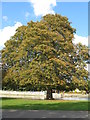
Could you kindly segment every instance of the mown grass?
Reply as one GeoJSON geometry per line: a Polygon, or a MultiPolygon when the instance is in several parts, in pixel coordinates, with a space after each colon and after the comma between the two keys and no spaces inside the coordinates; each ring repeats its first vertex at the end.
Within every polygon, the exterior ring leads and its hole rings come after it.
{"type": "Polygon", "coordinates": [[[77,110],[77,111],[81,110],[86,111],[86,110],[90,110],[89,103],[90,105],[90,100],[89,102],[87,101],[68,101],[64,100],[66,101],[62,100],[38,100],[22,99],[11,99],[3,98],[2,101],[2,109],[16,109],[31,110],[77,110]]]}

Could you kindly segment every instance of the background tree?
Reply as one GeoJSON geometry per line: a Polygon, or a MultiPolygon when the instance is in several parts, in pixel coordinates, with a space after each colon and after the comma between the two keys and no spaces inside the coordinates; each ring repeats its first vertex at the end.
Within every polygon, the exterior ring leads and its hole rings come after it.
{"type": "MultiPolygon", "coordinates": [[[[3,77],[3,88],[16,90],[20,89],[33,90],[47,90],[47,99],[52,99],[52,89],[63,90],[74,89],[80,85],[75,83],[76,81],[80,81],[80,83],[85,82],[86,84],[85,80],[87,79],[87,72],[84,68],[85,66],[83,60],[82,63],[83,63],[82,67],[83,73],[79,73],[81,69],[80,70],[81,63],[80,65],[82,53],[79,54],[79,51],[77,54],[78,48],[77,50],[78,47],[73,44],[72,41],[74,37],[75,29],[71,27],[70,22],[69,22],[67,17],[64,17],[58,14],[53,15],[49,14],[42,18],[40,22],[34,22],[32,21],[27,24],[27,26],[22,26],[17,29],[15,35],[11,37],[12,38],[5,43],[5,47],[2,51],[3,69],[5,70],[5,74],[3,77]],[[78,69],[77,65],[79,65],[78,69]]],[[[81,85],[84,87],[86,86],[81,85]]]]}
{"type": "Polygon", "coordinates": [[[86,90],[87,92],[88,88],[88,82],[86,82],[88,79],[88,71],[86,70],[87,68],[87,64],[86,63],[89,57],[88,51],[88,47],[84,45],[81,44],[81,43],[77,43],[79,44],[74,45],[75,51],[75,57],[74,55],[75,60],[74,63],[75,61],[76,70],[75,74],[76,74],[77,79],[78,77],[77,81],[75,77],[75,80],[73,80],[71,85],[73,90],[74,87],[75,88],[77,88],[81,90],[86,90]]]}

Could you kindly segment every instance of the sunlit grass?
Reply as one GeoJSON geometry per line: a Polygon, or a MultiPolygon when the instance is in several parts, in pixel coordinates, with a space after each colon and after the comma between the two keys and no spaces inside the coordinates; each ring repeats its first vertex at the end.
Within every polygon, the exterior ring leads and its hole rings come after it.
{"type": "Polygon", "coordinates": [[[89,106],[90,102],[86,101],[72,101],[68,100],[70,101],[62,100],[37,100],[21,99],[4,99],[6,98],[2,99],[2,109],[23,109],[27,110],[25,109],[32,110],[90,110],[89,106]]]}

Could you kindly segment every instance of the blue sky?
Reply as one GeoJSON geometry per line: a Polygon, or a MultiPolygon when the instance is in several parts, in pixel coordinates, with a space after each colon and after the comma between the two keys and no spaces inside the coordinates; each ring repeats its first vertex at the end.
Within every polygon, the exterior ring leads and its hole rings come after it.
{"type": "MultiPolygon", "coordinates": [[[[76,28],[77,30],[77,34],[83,36],[87,36],[88,34],[88,2],[79,2],[81,3],[75,2],[57,2],[57,4],[54,8],[55,13],[57,13],[68,17],[70,22],[72,22],[72,26],[76,28]]],[[[40,20],[41,16],[37,17],[35,16],[32,5],[28,2],[3,2],[2,5],[2,16],[6,16],[8,17],[8,21],[7,22],[3,20],[2,23],[2,28],[6,27],[4,26],[14,25],[15,21],[17,21],[22,22],[20,23],[27,25],[25,24],[31,20],[35,21],[40,20]],[[30,15],[27,19],[25,16],[25,13],[28,12],[30,13],[30,15]]]]}
{"type": "MultiPolygon", "coordinates": [[[[36,0],[31,0],[31,2],[2,2],[2,20],[1,33],[7,26],[7,28],[11,26],[11,27],[16,25],[15,24],[18,22],[25,25],[28,23],[26,22],[32,21],[30,20],[36,21],[41,19],[42,15],[46,14],[47,12],[52,13],[57,13],[68,17],[70,22],[72,22],[71,26],[72,25],[75,29],[76,27],[76,35],[82,37],[87,37],[88,35],[88,2],[54,2],[57,0],[52,0],[53,1],[51,5],[51,3],[45,3],[43,4],[40,2],[42,5],[43,6],[38,7],[38,3],[33,2],[36,0]],[[47,5],[47,11],[45,8],[47,5]],[[46,6],[43,5],[45,4],[46,6]],[[39,9],[41,8],[42,10],[39,9]]],[[[41,0],[37,0],[39,1],[41,0]]],[[[52,1],[50,0],[48,0],[50,1],[52,1]]],[[[0,46],[2,46],[1,44],[0,46]]]]}

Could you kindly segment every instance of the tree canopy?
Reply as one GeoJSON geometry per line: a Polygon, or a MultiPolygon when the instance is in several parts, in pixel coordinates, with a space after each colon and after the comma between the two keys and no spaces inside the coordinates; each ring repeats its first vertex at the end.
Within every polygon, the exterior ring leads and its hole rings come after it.
{"type": "Polygon", "coordinates": [[[22,26],[17,29],[15,35],[10,38],[5,44],[5,48],[2,51],[3,71],[3,88],[16,90],[16,89],[37,90],[53,90],[51,89],[66,90],[70,89],[72,90],[76,88],[86,89],[87,85],[86,81],[88,78],[88,73],[85,69],[86,63],[85,65],[85,60],[88,59],[88,52],[87,47],[80,44],[75,45],[73,44],[74,34],[76,31],[73,27],[72,29],[71,23],[69,22],[67,17],[59,15],[60,14],[51,15],[53,14],[49,14],[45,16],[39,21],[35,22],[31,21],[27,23],[27,26],[22,26]]]}

